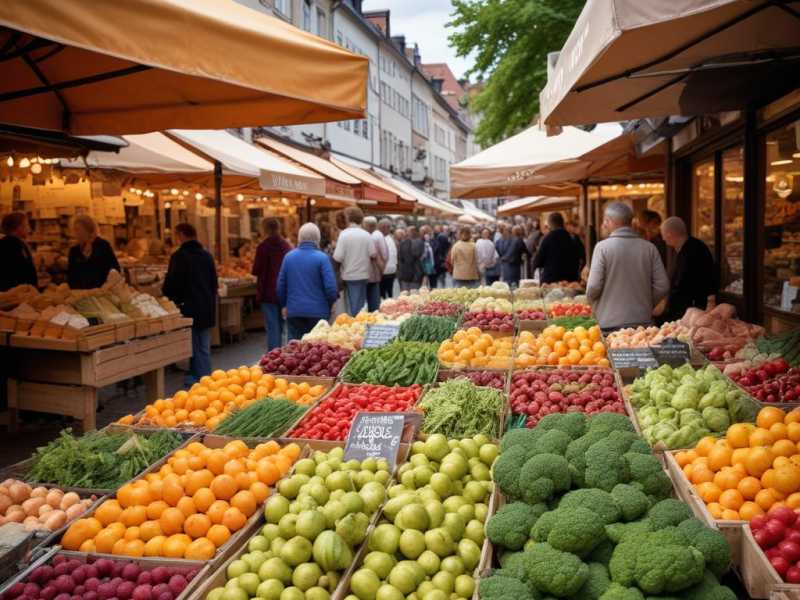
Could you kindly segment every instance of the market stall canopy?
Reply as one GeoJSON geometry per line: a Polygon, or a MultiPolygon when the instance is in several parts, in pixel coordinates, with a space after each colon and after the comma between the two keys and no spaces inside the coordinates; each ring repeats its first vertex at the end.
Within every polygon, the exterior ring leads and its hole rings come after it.
{"type": "Polygon", "coordinates": [[[197,150],[208,158],[222,163],[224,178],[228,180],[228,186],[237,184],[251,188],[259,188],[254,182],[260,183],[260,188],[266,191],[307,196],[323,196],[325,192],[325,185],[323,177],[295,165],[275,154],[247,142],[223,130],[169,130],[169,135],[197,150]]]}
{"type": "Polygon", "coordinates": [[[504,204],[497,209],[498,216],[510,216],[524,214],[531,214],[543,212],[549,212],[565,210],[575,207],[577,204],[577,198],[533,196],[535,197],[529,197],[519,198],[504,204]]]}
{"type": "Polygon", "coordinates": [[[663,168],[663,156],[636,157],[633,139],[617,124],[602,124],[589,131],[566,126],[560,134],[551,136],[542,128],[533,126],[451,167],[451,195],[458,198],[477,198],[499,196],[545,195],[575,195],[580,182],[590,178],[629,177],[637,173],[648,173],[654,169],[663,168]]]}
{"type": "Polygon", "coordinates": [[[142,133],[173,128],[216,128],[309,123],[362,118],[366,107],[368,60],[323,39],[230,0],[127,0],[123,2],[86,0],[5,0],[0,3],[0,60],[4,74],[0,81],[0,122],[85,135],[142,133]]]}
{"type": "Polygon", "coordinates": [[[496,222],[496,217],[484,211],[469,203],[464,203],[463,208],[464,213],[475,218],[477,222],[496,222]]]}
{"type": "Polygon", "coordinates": [[[546,124],[557,125],[620,121],[652,116],[695,115],[743,108],[763,94],[770,94],[790,83],[795,86],[800,52],[800,1],[708,0],[588,0],[560,54],[554,70],[540,96],[541,116],[546,124]]]}
{"type": "Polygon", "coordinates": [[[416,198],[410,194],[401,190],[372,173],[367,170],[331,156],[330,162],[338,168],[359,180],[362,185],[358,195],[361,200],[370,201],[386,204],[403,203],[412,203],[416,202],[416,198]]]}
{"type": "Polygon", "coordinates": [[[465,224],[474,225],[478,224],[478,220],[470,214],[465,214],[458,217],[457,220],[460,223],[465,224]]]}
{"type": "Polygon", "coordinates": [[[464,210],[450,203],[432,196],[417,188],[412,184],[394,177],[389,181],[394,186],[414,196],[417,202],[421,207],[444,214],[451,215],[459,215],[464,214],[464,210]]]}
{"type": "Polygon", "coordinates": [[[40,130],[0,123],[0,154],[31,156],[37,156],[43,158],[72,158],[84,155],[91,151],[116,152],[127,143],[121,138],[110,136],[71,136],[59,131],[40,130]]]}

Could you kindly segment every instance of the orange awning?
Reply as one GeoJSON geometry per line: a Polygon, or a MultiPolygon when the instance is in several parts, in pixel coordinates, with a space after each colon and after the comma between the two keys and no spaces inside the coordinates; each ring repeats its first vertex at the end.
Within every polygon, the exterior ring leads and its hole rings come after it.
{"type": "Polygon", "coordinates": [[[380,203],[395,203],[404,202],[413,204],[417,201],[412,195],[401,190],[366,170],[332,157],[330,159],[331,163],[361,181],[360,198],[364,200],[369,200],[376,201],[380,203]]]}
{"type": "Polygon", "coordinates": [[[0,4],[0,122],[82,135],[140,133],[177,128],[200,129],[323,122],[363,117],[366,106],[368,60],[323,39],[230,0],[135,0],[113,1],[81,0],[3,0],[0,4]]]}

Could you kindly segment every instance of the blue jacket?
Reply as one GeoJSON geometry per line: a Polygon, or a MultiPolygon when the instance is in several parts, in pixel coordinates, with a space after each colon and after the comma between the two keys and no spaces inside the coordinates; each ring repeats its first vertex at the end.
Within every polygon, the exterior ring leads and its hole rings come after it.
{"type": "Polygon", "coordinates": [[[280,304],[288,309],[288,317],[301,317],[323,319],[328,319],[331,314],[331,307],[338,297],[338,293],[335,276],[329,257],[312,242],[304,242],[285,256],[278,276],[277,293],[280,304]]]}

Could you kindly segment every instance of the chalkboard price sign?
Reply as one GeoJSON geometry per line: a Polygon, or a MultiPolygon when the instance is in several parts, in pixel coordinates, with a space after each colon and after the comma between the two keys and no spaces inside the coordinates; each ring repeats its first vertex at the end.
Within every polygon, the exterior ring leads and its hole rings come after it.
{"type": "Polygon", "coordinates": [[[643,369],[656,368],[659,364],[650,348],[614,348],[609,350],[609,357],[614,368],[619,369],[643,369]]]}
{"type": "Polygon", "coordinates": [[[652,347],[652,352],[659,364],[668,364],[674,367],[678,367],[690,361],[691,355],[689,345],[675,338],[665,338],[660,345],[652,347]]]}
{"type": "Polygon", "coordinates": [[[399,332],[399,325],[372,324],[368,325],[362,348],[375,348],[383,346],[389,343],[395,339],[399,332]]]}
{"type": "Polygon", "coordinates": [[[406,415],[402,413],[380,413],[358,412],[354,419],[347,440],[344,453],[345,460],[355,459],[361,461],[367,458],[385,458],[393,471],[401,441],[406,415]]]}

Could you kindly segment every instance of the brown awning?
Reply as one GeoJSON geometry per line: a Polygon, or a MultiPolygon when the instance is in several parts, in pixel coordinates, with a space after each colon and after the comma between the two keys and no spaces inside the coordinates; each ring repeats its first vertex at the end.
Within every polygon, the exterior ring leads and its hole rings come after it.
{"type": "Polygon", "coordinates": [[[545,123],[551,125],[581,124],[617,121],[656,116],[703,114],[743,108],[763,94],[769,94],[788,84],[796,86],[800,55],[800,1],[738,0],[588,0],[562,50],[555,68],[540,96],[540,112],[545,123]]]}
{"type": "Polygon", "coordinates": [[[3,0],[0,4],[0,122],[80,134],[130,134],[177,128],[193,129],[311,123],[363,117],[366,106],[368,60],[323,39],[229,0],[135,0],[113,1],[81,0],[3,0]]]}
{"type": "Polygon", "coordinates": [[[394,186],[366,170],[335,158],[331,157],[330,162],[340,169],[359,180],[362,184],[359,193],[360,199],[365,200],[376,201],[380,203],[398,203],[402,201],[413,204],[417,201],[412,195],[394,186]]]}
{"type": "Polygon", "coordinates": [[[504,204],[497,209],[498,216],[508,216],[526,214],[532,214],[564,210],[573,208],[577,206],[577,198],[534,196],[530,197],[519,198],[504,204]]]}

